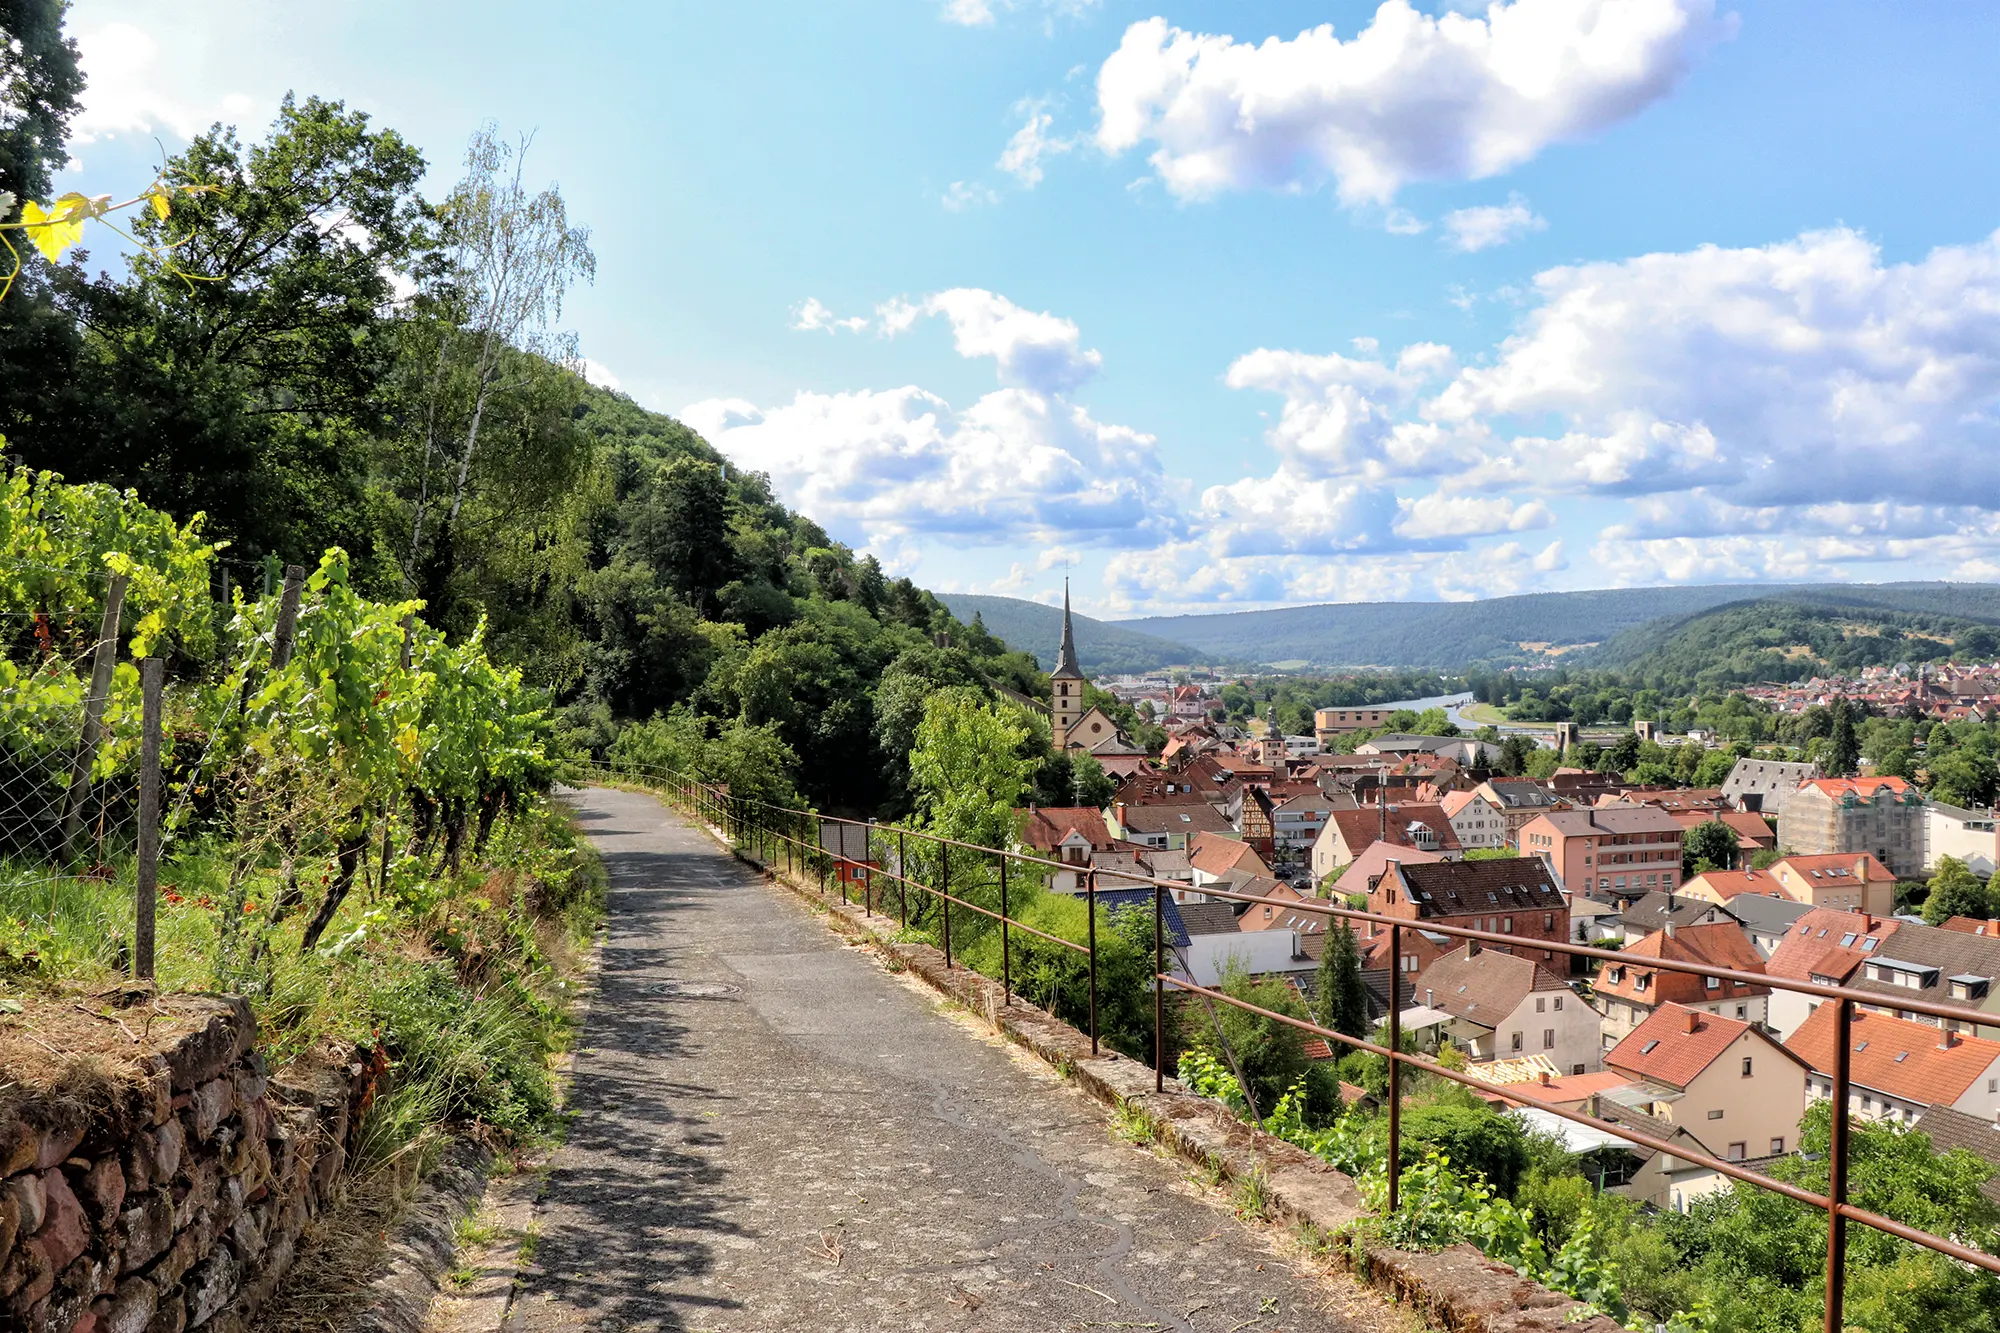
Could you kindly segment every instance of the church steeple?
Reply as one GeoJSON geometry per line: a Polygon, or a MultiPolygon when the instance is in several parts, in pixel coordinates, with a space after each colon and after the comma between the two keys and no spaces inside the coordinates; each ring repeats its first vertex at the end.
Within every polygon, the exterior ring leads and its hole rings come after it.
{"type": "Polygon", "coordinates": [[[1084,675],[1076,654],[1068,584],[1066,578],[1062,632],[1057,664],[1051,674],[1052,738],[1055,748],[1059,751],[1067,747],[1069,733],[1086,711],[1083,698],[1084,675]]]}

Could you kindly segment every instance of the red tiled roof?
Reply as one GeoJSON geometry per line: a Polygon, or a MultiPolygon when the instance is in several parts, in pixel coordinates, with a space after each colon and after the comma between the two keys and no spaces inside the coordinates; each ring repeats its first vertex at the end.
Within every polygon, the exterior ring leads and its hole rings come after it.
{"type": "Polygon", "coordinates": [[[1662,1004],[1604,1057],[1607,1066],[1633,1075],[1684,1090],[1702,1071],[1746,1033],[1756,1031],[1749,1023],[1684,1007],[1677,1003],[1662,1004]]]}
{"type": "MultiPolygon", "coordinates": [[[[1790,928],[1764,969],[1771,976],[1803,982],[1814,974],[1835,975],[1829,968],[1821,968],[1822,961],[1840,965],[1842,958],[1829,958],[1830,954],[1852,953],[1861,958],[1881,951],[1900,925],[1895,920],[1819,907],[1802,916],[1790,928]],[[1877,942],[1874,950],[1863,947],[1870,938],[1877,942]]],[[[1852,971],[1853,963],[1845,962],[1841,977],[1852,971]]]]}
{"type": "Polygon", "coordinates": [[[1814,779],[1801,783],[1801,787],[1815,788],[1828,795],[1836,797],[1850,793],[1862,797],[1872,797],[1879,789],[1886,788],[1899,795],[1909,791],[1908,783],[1902,778],[1891,776],[1867,778],[1851,777],[1814,779]]]}
{"type": "Polygon", "coordinates": [[[1054,851],[1071,833],[1077,833],[1088,839],[1092,850],[1109,850],[1118,845],[1110,833],[1100,810],[1088,807],[1042,807],[1028,811],[1020,837],[1023,845],[1045,852],[1054,851]]]}
{"type": "Polygon", "coordinates": [[[1979,919],[1961,916],[1954,916],[1939,924],[1941,929],[1980,936],[2000,936],[2000,921],[1979,919]]]}
{"type": "Polygon", "coordinates": [[[1489,1091],[1478,1090],[1490,1098],[1497,1094],[1502,1100],[1560,1105],[1584,1102],[1592,1095],[1632,1082],[1629,1075],[1611,1069],[1595,1073],[1555,1077],[1546,1082],[1529,1082],[1501,1085],[1489,1091]]]}
{"type": "Polygon", "coordinates": [[[1268,869],[1252,847],[1240,839],[1214,832],[1204,831],[1195,834],[1189,845],[1189,861],[1191,866],[1208,874],[1222,875],[1234,869],[1242,868],[1258,873],[1268,873],[1268,869]]]}
{"type": "MultiPolygon", "coordinates": [[[[2000,1042],[1959,1034],[1951,1048],[1943,1045],[1947,1034],[1934,1025],[1858,1010],[1852,1015],[1850,1077],[1853,1082],[1918,1104],[1952,1105],[2000,1058],[2000,1042]]],[[[1785,1045],[1822,1074],[1831,1071],[1836,1050],[1838,1005],[1820,1004],[1785,1045]]]]}
{"type": "Polygon", "coordinates": [[[1717,897],[1725,902],[1743,893],[1758,894],[1789,900],[1795,900],[1767,871],[1748,870],[1744,871],[1708,871],[1695,878],[1714,891],[1717,897]]]}
{"type": "Polygon", "coordinates": [[[1782,865],[1793,869],[1809,878],[1853,878],[1859,868],[1868,882],[1893,881],[1896,877],[1883,864],[1870,853],[1839,853],[1791,855],[1772,863],[1773,868],[1782,865]]]}
{"type": "Polygon", "coordinates": [[[1387,807],[1386,814],[1378,808],[1331,811],[1328,821],[1337,826],[1350,851],[1357,855],[1369,845],[1378,840],[1378,834],[1386,822],[1387,841],[1395,845],[1414,846],[1409,830],[1411,823],[1423,823],[1437,835],[1436,850],[1443,851],[1459,850],[1461,846],[1452,827],[1449,816],[1436,804],[1404,803],[1387,807]]]}
{"type": "Polygon", "coordinates": [[[1710,990],[1707,977],[1645,966],[1648,959],[1685,962],[1752,973],[1765,973],[1766,965],[1738,924],[1728,923],[1677,928],[1671,936],[1664,930],[1655,931],[1621,949],[1633,961],[1602,964],[1595,983],[1596,992],[1616,996],[1638,1004],[1701,1003],[1768,995],[1768,986],[1723,981],[1710,990]],[[1623,968],[1623,979],[1615,983],[1609,979],[1613,969],[1623,968]],[[1648,983],[1643,991],[1638,984],[1642,976],[1648,983]]]}

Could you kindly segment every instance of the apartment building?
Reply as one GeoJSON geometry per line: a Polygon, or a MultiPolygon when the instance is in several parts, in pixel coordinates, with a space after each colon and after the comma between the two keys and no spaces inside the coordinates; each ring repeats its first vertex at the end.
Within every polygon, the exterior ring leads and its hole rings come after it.
{"type": "MultiPolygon", "coordinates": [[[[1849,1112],[1865,1119],[1912,1124],[1931,1106],[1943,1106],[1991,1123],[2000,1120],[2000,1043],[1882,1014],[1855,1012],[1849,1034],[1849,1112]]],[[[1819,1101],[1831,1098],[1838,1039],[1837,1006],[1822,1004],[1786,1042],[1786,1047],[1808,1063],[1813,1071],[1808,1094],[1819,1101]]]]}
{"type": "Polygon", "coordinates": [[[1715,1155],[1733,1161],[1782,1155],[1797,1149],[1796,1135],[1806,1104],[1809,1062],[1750,1023],[1669,1002],[1661,1007],[1604,1056],[1605,1069],[1628,1075],[1637,1086],[1620,1099],[1664,1121],[1687,1129],[1715,1155]]]}
{"type": "Polygon", "coordinates": [[[1518,835],[1521,852],[1545,860],[1567,893],[1636,899],[1649,891],[1671,891],[1679,885],[1681,864],[1681,827],[1671,814],[1653,807],[1637,805],[1610,805],[1540,814],[1523,825],[1518,835]]]}
{"type": "Polygon", "coordinates": [[[1898,878],[1921,878],[1924,858],[1924,797],[1920,790],[1898,777],[1816,779],[1802,784],[1785,804],[1779,818],[1779,843],[1799,854],[1872,854],[1898,878]]]}

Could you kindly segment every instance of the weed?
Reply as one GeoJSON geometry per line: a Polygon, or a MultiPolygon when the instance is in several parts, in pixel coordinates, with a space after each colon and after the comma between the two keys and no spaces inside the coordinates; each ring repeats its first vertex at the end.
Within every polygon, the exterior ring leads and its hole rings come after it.
{"type": "Polygon", "coordinates": [[[524,1229],[518,1253],[518,1261],[523,1266],[532,1265],[535,1261],[541,1237],[539,1222],[530,1222],[524,1229]]]}
{"type": "Polygon", "coordinates": [[[1218,1154],[1211,1152],[1205,1155],[1203,1184],[1211,1188],[1217,1188],[1227,1179],[1228,1171],[1224,1159],[1218,1154]]]}
{"type": "Polygon", "coordinates": [[[490,1244],[501,1236],[503,1229],[483,1214],[474,1214],[460,1218],[454,1229],[454,1237],[458,1246],[463,1249],[479,1248],[490,1244]]]}
{"type": "Polygon", "coordinates": [[[1266,1175],[1260,1168],[1239,1177],[1234,1194],[1234,1207],[1238,1216],[1246,1220],[1259,1219],[1265,1216],[1269,1203],[1266,1175]]]}
{"type": "Polygon", "coordinates": [[[1116,1110],[1115,1132],[1120,1139],[1133,1144],[1144,1145],[1152,1143],[1155,1136],[1151,1118],[1133,1102],[1121,1101],[1116,1110]]]}

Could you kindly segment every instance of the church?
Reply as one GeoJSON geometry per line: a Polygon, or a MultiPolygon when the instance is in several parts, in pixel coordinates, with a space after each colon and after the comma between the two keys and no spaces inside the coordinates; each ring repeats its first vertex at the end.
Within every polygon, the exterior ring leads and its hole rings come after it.
{"type": "Polygon", "coordinates": [[[1066,580],[1062,629],[1057,663],[1050,675],[1052,740],[1056,750],[1082,749],[1091,753],[1109,775],[1121,778],[1146,766],[1148,753],[1131,741],[1101,707],[1085,703],[1087,681],[1077,658],[1068,585],[1066,580]]]}

